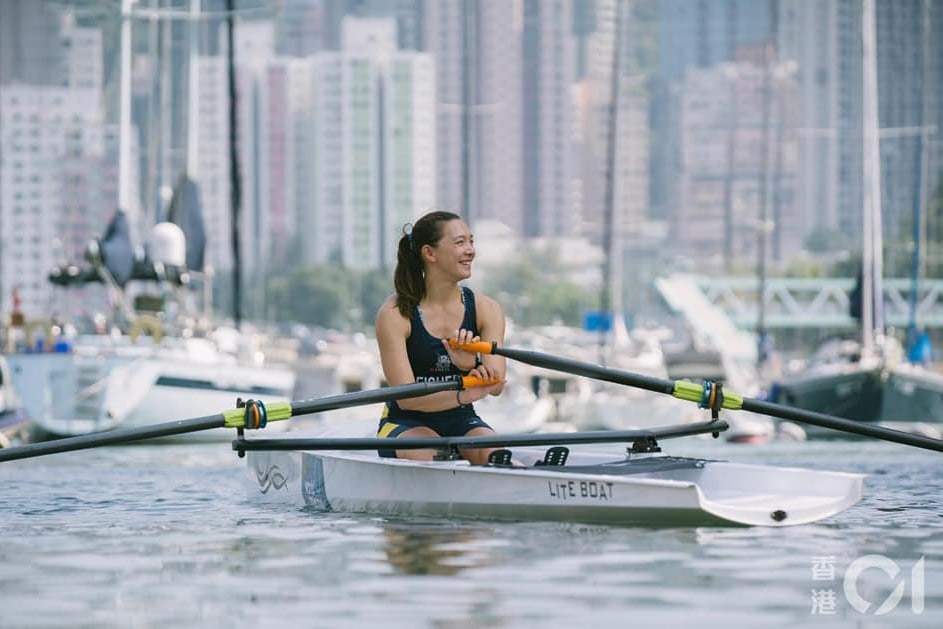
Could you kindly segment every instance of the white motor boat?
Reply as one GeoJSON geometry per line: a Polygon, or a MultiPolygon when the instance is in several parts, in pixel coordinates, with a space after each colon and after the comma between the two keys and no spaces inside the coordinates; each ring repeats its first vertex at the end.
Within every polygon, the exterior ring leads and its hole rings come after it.
{"type": "MultiPolygon", "coordinates": [[[[163,338],[159,344],[141,338],[135,345],[126,337],[79,337],[69,352],[9,354],[11,376],[20,392],[24,407],[39,429],[53,437],[73,436],[121,428],[145,426],[165,421],[169,418],[212,413],[221,408],[235,405],[237,398],[261,400],[266,403],[291,400],[295,380],[295,373],[286,367],[267,365],[257,359],[247,359],[224,351],[210,338],[163,338]]],[[[187,439],[225,439],[231,437],[231,431],[219,430],[188,435],[187,439]]],[[[286,426],[274,425],[275,430],[284,430],[286,426]]]]}

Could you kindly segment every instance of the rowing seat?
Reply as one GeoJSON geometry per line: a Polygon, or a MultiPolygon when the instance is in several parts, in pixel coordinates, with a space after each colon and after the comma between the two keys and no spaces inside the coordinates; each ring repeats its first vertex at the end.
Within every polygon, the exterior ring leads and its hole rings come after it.
{"type": "Polygon", "coordinates": [[[550,448],[546,451],[544,459],[535,463],[536,466],[563,466],[568,458],[569,450],[567,447],[561,446],[555,446],[550,448]]]}
{"type": "Polygon", "coordinates": [[[511,464],[512,452],[508,449],[498,449],[491,452],[489,455],[487,464],[493,466],[510,466],[511,464]]]}

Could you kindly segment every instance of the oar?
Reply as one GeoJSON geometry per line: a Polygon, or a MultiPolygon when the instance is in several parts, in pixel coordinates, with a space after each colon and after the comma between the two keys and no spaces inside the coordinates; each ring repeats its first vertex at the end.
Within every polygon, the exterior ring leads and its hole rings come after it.
{"type": "Polygon", "coordinates": [[[943,440],[926,437],[817,412],[745,397],[725,389],[718,400],[713,399],[717,391],[713,383],[698,384],[685,381],[674,381],[608,368],[594,364],[534,351],[502,347],[493,342],[460,343],[450,339],[451,346],[474,352],[497,355],[535,366],[667,394],[680,399],[699,403],[704,407],[712,407],[712,402],[716,404],[715,408],[750,411],[845,432],[936,451],[943,452],[943,440]]]}
{"type": "Polygon", "coordinates": [[[480,448],[522,446],[545,446],[569,444],[623,443],[628,442],[637,443],[641,446],[664,439],[711,433],[715,435],[729,428],[724,420],[712,420],[704,422],[690,423],[656,428],[620,431],[591,431],[563,433],[509,434],[480,436],[415,438],[324,437],[269,439],[235,439],[231,447],[238,452],[260,450],[266,451],[281,450],[371,450],[395,447],[395,449],[435,449],[480,448]]]}
{"type": "MultiPolygon", "coordinates": [[[[182,434],[216,428],[239,428],[246,427],[247,408],[236,408],[212,415],[197,417],[137,428],[121,429],[32,444],[0,450],[0,462],[58,453],[182,434]]],[[[416,397],[438,392],[493,384],[474,377],[466,376],[461,379],[441,382],[424,382],[349,393],[293,402],[279,402],[261,406],[249,404],[249,413],[263,412],[267,421],[287,420],[292,417],[343,408],[416,397]]]]}

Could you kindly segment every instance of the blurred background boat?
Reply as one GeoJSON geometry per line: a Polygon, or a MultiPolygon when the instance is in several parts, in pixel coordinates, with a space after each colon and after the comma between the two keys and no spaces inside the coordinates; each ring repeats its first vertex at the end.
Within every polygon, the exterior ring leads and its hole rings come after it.
{"type": "MultiPolygon", "coordinates": [[[[849,312],[859,325],[859,339],[831,340],[822,345],[812,359],[787,375],[773,387],[771,398],[775,401],[863,422],[885,424],[900,429],[939,436],[943,420],[943,375],[928,367],[932,354],[927,333],[918,333],[917,295],[921,266],[921,226],[925,221],[927,140],[923,124],[929,87],[926,80],[922,81],[915,160],[915,188],[912,225],[911,287],[908,330],[909,352],[905,350],[886,325],[885,312],[887,305],[884,287],[884,254],[881,161],[880,155],[881,131],[878,112],[877,47],[874,6],[862,12],[863,52],[862,157],[863,207],[862,258],[855,288],[849,301],[849,312]]],[[[810,435],[838,438],[839,433],[825,429],[810,428],[810,435]]],[[[925,80],[930,61],[924,55],[921,59],[921,71],[925,80]]]]}
{"type": "MultiPolygon", "coordinates": [[[[11,326],[7,340],[10,377],[22,397],[25,410],[35,421],[41,437],[71,436],[123,427],[135,427],[179,418],[215,413],[236,406],[237,397],[266,401],[291,400],[296,376],[289,367],[266,364],[261,334],[213,324],[207,311],[194,311],[194,275],[202,274],[187,267],[186,237],[175,223],[161,223],[155,227],[145,255],[135,257],[123,213],[118,211],[103,238],[89,243],[88,266],[69,264],[54,269],[49,279],[64,288],[99,281],[109,286],[114,315],[110,320],[102,316],[95,324],[97,329],[80,332],[72,322],[44,322],[39,327],[26,322],[21,326],[11,326]],[[151,292],[139,292],[132,300],[129,294],[131,282],[150,287],[151,292]]],[[[231,436],[231,431],[210,432],[209,437],[231,436]]],[[[273,430],[285,429],[276,423],[273,430]]]]}
{"type": "Polygon", "coordinates": [[[9,370],[4,356],[0,355],[0,449],[27,441],[32,424],[31,420],[23,408],[22,404],[9,376],[9,370]]]}

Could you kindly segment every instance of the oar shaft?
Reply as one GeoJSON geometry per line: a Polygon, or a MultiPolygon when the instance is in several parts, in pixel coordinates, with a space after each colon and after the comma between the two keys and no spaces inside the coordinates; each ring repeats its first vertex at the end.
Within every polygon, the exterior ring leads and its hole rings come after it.
{"type": "Polygon", "coordinates": [[[225,419],[221,413],[215,415],[200,417],[138,428],[121,429],[31,444],[0,450],[0,462],[104,446],[181,434],[214,428],[223,428],[225,419]]]}
{"type": "Polygon", "coordinates": [[[936,451],[943,452],[943,440],[935,439],[880,426],[807,410],[749,398],[743,398],[742,409],[840,431],[865,436],[936,451]]]}
{"type": "MultiPolygon", "coordinates": [[[[677,398],[697,402],[702,396],[699,385],[682,381],[672,381],[608,368],[593,364],[533,351],[502,347],[494,343],[480,342],[461,344],[453,340],[453,346],[486,354],[495,354],[536,366],[671,395],[677,398]]],[[[725,391],[722,403],[723,408],[734,410],[746,410],[832,429],[907,445],[943,452],[943,440],[915,435],[901,431],[798,408],[743,397],[733,392],[725,391]]]]}
{"type": "Polygon", "coordinates": [[[639,388],[665,394],[672,395],[675,388],[675,382],[670,380],[608,368],[593,364],[527,350],[515,349],[497,346],[492,349],[492,353],[535,366],[565,372],[572,374],[639,388]]]}
{"type": "MultiPolygon", "coordinates": [[[[244,409],[230,409],[219,414],[176,421],[138,428],[122,429],[32,444],[0,450],[0,462],[71,451],[181,434],[214,428],[239,427],[245,425],[243,418],[244,409]],[[226,424],[229,415],[232,423],[226,424]]],[[[271,406],[278,411],[269,418],[274,421],[300,415],[412,397],[418,397],[432,393],[488,384],[479,379],[465,376],[462,380],[453,380],[441,382],[422,382],[373,390],[369,390],[289,403],[276,403],[271,406]]]]}
{"type": "Polygon", "coordinates": [[[371,390],[366,390],[314,399],[291,402],[291,415],[296,416],[315,413],[349,407],[379,403],[411,397],[418,397],[438,392],[453,390],[469,386],[476,386],[478,379],[470,379],[466,381],[422,382],[371,390]]]}

